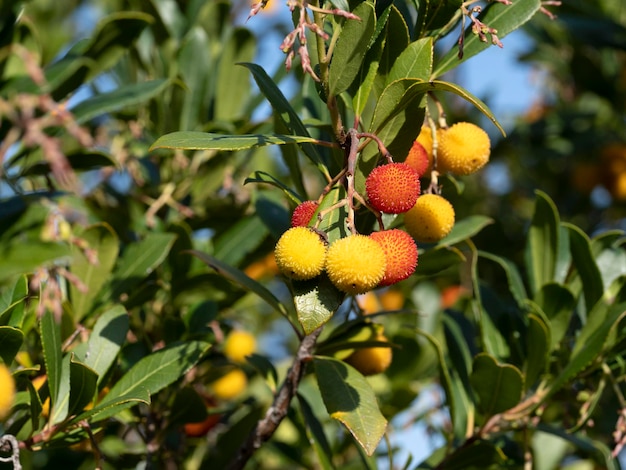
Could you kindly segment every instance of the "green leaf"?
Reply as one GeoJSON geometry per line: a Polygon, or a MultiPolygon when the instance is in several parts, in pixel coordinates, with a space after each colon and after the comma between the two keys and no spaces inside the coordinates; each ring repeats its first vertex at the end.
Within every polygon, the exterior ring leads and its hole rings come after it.
{"type": "Polygon", "coordinates": [[[335,468],[332,462],[333,453],[327,439],[322,425],[312,408],[304,396],[298,393],[297,395],[299,406],[307,428],[307,434],[309,438],[309,442],[312,444],[318,458],[321,468],[325,470],[330,470],[335,468]]]}
{"type": "Polygon", "coordinates": [[[368,2],[362,2],[351,12],[360,18],[360,20],[346,19],[333,52],[329,73],[329,95],[337,95],[348,89],[358,74],[375,30],[376,24],[374,5],[368,2]]]}
{"type": "Polygon", "coordinates": [[[386,430],[387,422],[379,409],[375,394],[367,381],[358,371],[342,361],[324,357],[315,357],[313,361],[316,375],[324,403],[330,416],[339,421],[346,427],[369,456],[373,455],[386,430]]]}
{"type": "Polygon", "coordinates": [[[523,386],[523,377],[521,372],[515,367],[509,364],[499,365],[493,356],[485,353],[481,353],[474,358],[473,365],[473,369],[470,377],[470,381],[478,398],[478,407],[485,415],[490,416],[507,410],[518,404],[522,396],[523,386]]]}
{"type": "Polygon", "coordinates": [[[439,246],[448,246],[456,244],[472,237],[480,232],[485,227],[495,222],[490,217],[479,215],[472,215],[474,216],[469,216],[455,223],[450,233],[436,244],[439,246]]]}
{"type": "Polygon", "coordinates": [[[25,302],[28,295],[28,280],[26,276],[22,275],[17,278],[12,288],[6,288],[1,291],[0,302],[0,325],[6,325],[18,328],[22,326],[24,320],[25,302]]]}
{"type": "Polygon", "coordinates": [[[626,315],[626,303],[620,303],[610,307],[603,321],[599,323],[588,323],[590,328],[585,327],[581,332],[572,351],[571,358],[565,367],[554,381],[549,384],[549,391],[546,398],[555,393],[570,380],[590,365],[595,360],[597,360],[604,347],[607,340],[610,336],[611,331],[617,328],[618,324],[626,315]]]}
{"type": "Polygon", "coordinates": [[[175,235],[166,233],[149,233],[143,240],[129,245],[124,252],[112,276],[111,281],[101,297],[106,300],[117,300],[123,293],[128,293],[157,267],[161,264],[168,254],[171,247],[175,239],[175,235]]]}
{"type": "MultiPolygon", "coordinates": [[[[63,421],[69,414],[69,409],[71,388],[70,379],[70,366],[71,358],[69,354],[62,357],[60,371],[58,394],[56,402],[50,396],[50,416],[49,420],[51,424],[57,424],[63,421]]],[[[48,384],[50,388],[50,375],[48,375],[48,384]]]]}
{"type": "Polygon", "coordinates": [[[466,260],[466,258],[460,250],[454,247],[442,247],[440,248],[430,249],[419,253],[418,264],[415,273],[416,275],[425,276],[431,276],[436,274],[460,263],[466,260]]]}
{"type": "Polygon", "coordinates": [[[74,360],[73,353],[70,362],[70,382],[69,409],[69,414],[73,415],[82,410],[93,400],[97,390],[96,386],[98,378],[98,374],[86,365],[80,362],[74,360]]]}
{"type": "Polygon", "coordinates": [[[48,381],[48,385],[51,403],[51,407],[55,407],[59,397],[59,391],[61,386],[62,366],[62,347],[60,326],[56,321],[52,312],[46,310],[40,320],[40,333],[48,381]]]}
{"type": "Polygon", "coordinates": [[[10,326],[0,326],[0,357],[7,366],[11,364],[22,344],[25,336],[21,330],[10,326]]]}
{"type": "Polygon", "coordinates": [[[261,171],[255,171],[253,175],[245,179],[244,184],[255,183],[263,183],[268,184],[277,188],[281,189],[286,196],[296,205],[304,201],[286,185],[282,182],[273,176],[265,172],[261,171]]]}
{"type": "Polygon", "coordinates": [[[74,425],[84,420],[88,420],[91,424],[114,416],[122,411],[135,405],[141,403],[148,405],[150,404],[150,393],[144,388],[132,389],[128,394],[109,399],[104,400],[99,404],[93,408],[85,411],[69,421],[69,425],[74,425]]]}
{"type": "Polygon", "coordinates": [[[177,391],[173,402],[170,409],[169,423],[180,424],[191,422],[196,423],[204,421],[209,415],[207,411],[207,405],[203,399],[194,388],[188,386],[177,391]]]}
{"type": "MultiPolygon", "coordinates": [[[[88,171],[105,167],[112,167],[116,166],[116,162],[107,153],[88,150],[79,151],[66,155],[67,160],[70,166],[76,171],[88,171]]],[[[45,176],[52,172],[51,164],[47,161],[40,161],[24,168],[20,175],[24,177],[29,176],[45,176]]]]}
{"type": "Polygon", "coordinates": [[[12,240],[8,242],[0,241],[3,246],[0,249],[0,282],[20,274],[29,274],[39,267],[46,266],[57,262],[70,263],[71,255],[70,245],[64,243],[46,242],[30,239],[27,244],[25,241],[12,240]]]}
{"type": "Polygon", "coordinates": [[[551,349],[552,339],[551,341],[550,327],[543,317],[531,312],[528,316],[528,327],[526,335],[526,360],[524,364],[525,382],[527,388],[532,387],[535,383],[546,372],[551,349]]]}
{"type": "Polygon", "coordinates": [[[341,304],[345,296],[331,283],[327,276],[323,274],[314,279],[307,281],[292,281],[295,306],[299,322],[302,326],[306,334],[310,334],[318,328],[328,322],[332,316],[341,304]]]}
{"type": "Polygon", "coordinates": [[[100,404],[100,406],[113,402],[123,396],[131,397],[136,396],[140,398],[145,396],[145,390],[152,396],[180,378],[191,369],[210,347],[210,343],[199,341],[188,341],[184,343],[170,345],[151,354],[141,359],[113,385],[100,404]]]}
{"type": "Polygon", "coordinates": [[[582,288],[584,295],[587,312],[589,312],[604,293],[604,287],[602,278],[591,247],[591,242],[586,234],[579,228],[573,225],[566,223],[561,224],[568,229],[570,246],[572,261],[582,284],[582,288]]]}
{"type": "Polygon", "coordinates": [[[266,238],[269,232],[264,223],[257,217],[246,217],[236,223],[216,239],[214,245],[214,256],[224,263],[232,265],[237,265],[266,238]]]}
{"type": "Polygon", "coordinates": [[[262,285],[249,277],[241,271],[231,266],[224,263],[212,256],[198,251],[192,250],[189,253],[195,256],[208,266],[215,270],[217,273],[233,282],[246,290],[254,293],[262,299],[279,313],[289,319],[288,311],[285,306],[267,289],[262,285]]]}
{"type": "Polygon", "coordinates": [[[525,261],[531,290],[534,294],[545,284],[554,280],[557,257],[559,249],[559,216],[555,205],[548,195],[540,191],[536,191],[536,202],[535,209],[527,237],[527,242],[525,250],[525,261]]]}
{"type": "Polygon", "coordinates": [[[560,284],[550,282],[543,285],[536,294],[534,299],[536,303],[546,315],[550,322],[551,338],[551,349],[555,348],[565,335],[570,324],[577,301],[570,289],[560,284]]]}
{"type": "Polygon", "coordinates": [[[315,142],[316,140],[310,137],[304,136],[273,134],[228,135],[193,131],[180,131],[167,134],[160,137],[151,145],[151,150],[159,148],[200,150],[201,149],[226,150],[239,150],[270,145],[278,145],[293,144],[315,142]]]}
{"type": "MultiPolygon", "coordinates": [[[[508,460],[507,456],[501,448],[495,443],[485,440],[479,439],[457,449],[445,459],[445,463],[441,468],[445,468],[445,470],[471,470],[498,469],[507,468],[506,464],[508,460]]],[[[434,467],[428,466],[420,466],[416,469],[431,469],[434,467]]]]}
{"type": "Polygon", "coordinates": [[[82,292],[71,282],[70,287],[70,292],[74,317],[78,321],[88,314],[102,287],[108,279],[117,260],[119,249],[119,240],[117,236],[109,225],[103,223],[88,227],[80,236],[87,243],[89,248],[97,255],[98,264],[92,264],[80,249],[74,247],[74,261],[71,266],[72,272],[87,288],[87,292],[82,292]]]}
{"type": "Polygon", "coordinates": [[[426,82],[430,77],[432,70],[434,51],[434,46],[433,39],[429,37],[420,39],[411,43],[400,55],[394,63],[392,68],[387,77],[387,84],[400,79],[407,78],[420,79],[426,82]]]}
{"type": "Polygon", "coordinates": [[[396,60],[400,55],[410,44],[409,30],[403,15],[396,6],[392,4],[387,22],[386,35],[386,39],[382,55],[380,61],[380,65],[378,73],[379,77],[376,78],[377,86],[384,87],[387,74],[390,72],[396,60]]]}
{"type": "Polygon", "coordinates": [[[139,83],[134,83],[121,86],[108,93],[103,93],[87,99],[81,102],[71,109],[77,122],[82,124],[96,117],[149,101],[152,98],[162,93],[171,82],[166,79],[160,79],[139,83]]]}
{"type": "Polygon", "coordinates": [[[215,76],[210,73],[214,62],[212,58],[212,51],[207,33],[201,25],[195,25],[188,30],[178,50],[177,62],[180,68],[180,73],[186,87],[183,94],[181,109],[179,117],[179,130],[185,131],[194,129],[203,124],[206,117],[209,99],[215,76]]]}
{"type": "MultiPolygon", "coordinates": [[[[269,101],[274,111],[283,122],[287,128],[297,136],[306,137],[311,136],[298,115],[282,92],[273,81],[261,67],[255,64],[247,63],[240,63],[250,70],[261,92],[269,101]]],[[[302,150],[324,175],[328,176],[329,174],[316,147],[307,141],[304,141],[301,146],[302,150]]]]}
{"type": "MultiPolygon", "coordinates": [[[[518,28],[531,19],[534,14],[541,8],[541,0],[525,0],[523,1],[515,1],[508,5],[494,2],[489,5],[479,17],[482,22],[492,28],[497,30],[498,38],[502,39],[508,34],[518,28]]],[[[470,25],[466,30],[465,35],[463,53],[463,60],[458,60],[458,49],[454,47],[438,61],[432,74],[432,78],[438,77],[490,46],[491,42],[482,42],[477,35],[472,33],[472,29],[470,25]]]]}
{"type": "Polygon", "coordinates": [[[256,48],[255,46],[256,40],[253,34],[247,29],[237,28],[225,43],[220,57],[215,92],[215,120],[232,120],[241,116],[245,103],[248,98],[250,89],[249,78],[247,71],[237,66],[237,62],[250,62],[254,57],[256,48]]]}
{"type": "Polygon", "coordinates": [[[490,260],[496,263],[504,270],[508,283],[510,291],[518,306],[522,306],[527,298],[526,290],[520,273],[516,265],[511,261],[484,251],[479,251],[478,255],[483,258],[490,260]]]}
{"type": "Polygon", "coordinates": [[[75,353],[87,367],[91,368],[98,376],[98,385],[100,386],[110,368],[115,362],[119,352],[126,339],[129,327],[129,321],[128,314],[122,305],[116,305],[99,316],[98,320],[94,326],[90,336],[88,342],[82,344],[74,350],[75,353]]]}
{"type": "MultiPolygon", "coordinates": [[[[347,215],[346,206],[331,211],[325,215],[322,221],[319,225],[319,230],[325,232],[330,245],[337,240],[348,236],[348,233],[345,222],[347,215]]],[[[334,186],[327,194],[320,203],[318,208],[312,220],[316,220],[317,214],[330,208],[346,197],[346,193],[345,188],[334,186]]]]}

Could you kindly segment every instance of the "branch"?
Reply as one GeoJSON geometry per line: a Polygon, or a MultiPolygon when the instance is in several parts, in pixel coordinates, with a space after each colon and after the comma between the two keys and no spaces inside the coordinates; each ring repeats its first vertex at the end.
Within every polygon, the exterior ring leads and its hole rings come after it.
{"type": "Polygon", "coordinates": [[[290,403],[296,393],[300,381],[303,375],[305,363],[311,358],[314,347],[322,329],[321,327],[304,337],[297,352],[292,365],[287,374],[272,404],[266,413],[264,418],[258,422],[255,428],[241,446],[237,454],[229,466],[228,470],[242,470],[255,451],[260,448],[263,443],[269,440],[287,414],[290,403]]]}

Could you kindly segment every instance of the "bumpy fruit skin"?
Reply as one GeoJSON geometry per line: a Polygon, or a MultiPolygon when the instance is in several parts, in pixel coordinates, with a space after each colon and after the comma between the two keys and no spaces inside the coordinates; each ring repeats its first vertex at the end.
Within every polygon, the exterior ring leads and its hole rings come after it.
{"type": "MultiPolygon", "coordinates": [[[[368,347],[355,350],[351,355],[347,357],[344,361],[356,369],[362,374],[366,376],[378,374],[383,372],[390,366],[392,359],[392,351],[390,347],[384,347],[368,347]]],[[[370,339],[374,341],[387,342],[387,338],[383,334],[379,334],[370,339]]]]}
{"type": "Polygon", "coordinates": [[[247,385],[247,376],[241,369],[234,369],[218,379],[211,383],[210,387],[216,397],[222,400],[232,400],[241,394],[245,389],[247,385]]]}
{"type": "Polygon", "coordinates": [[[5,365],[0,363],[0,421],[4,420],[9,414],[13,405],[15,397],[15,381],[10,371],[5,365]]]}
{"type": "Polygon", "coordinates": [[[490,154],[490,141],[489,137],[485,131],[479,127],[469,122],[460,122],[455,124],[439,134],[440,138],[438,144],[438,169],[442,172],[450,172],[459,175],[468,175],[473,173],[480,169],[488,162],[490,154]]]}
{"type": "Polygon", "coordinates": [[[306,227],[295,227],[286,231],[279,240],[275,248],[275,256],[277,264],[282,273],[291,278],[297,280],[305,280],[313,278],[321,274],[324,267],[327,249],[325,244],[317,233],[306,227]]]}
{"type": "Polygon", "coordinates": [[[310,221],[318,207],[318,201],[308,200],[299,204],[294,210],[291,220],[291,226],[294,227],[301,226],[305,227],[308,226],[310,221]]]}
{"type": "Polygon", "coordinates": [[[417,265],[418,255],[417,247],[413,239],[407,232],[397,229],[393,229],[371,233],[370,237],[380,244],[385,253],[386,261],[386,268],[384,276],[379,285],[382,286],[388,286],[394,284],[407,278],[414,273],[417,265]]]}
{"type": "Polygon", "coordinates": [[[417,140],[415,140],[406,158],[404,163],[405,163],[415,170],[417,174],[421,177],[427,172],[431,165],[432,159],[432,152],[430,158],[427,151],[423,145],[417,140]]]}
{"type": "Polygon", "coordinates": [[[364,293],[376,287],[383,278],[386,266],[386,260],[384,252],[380,245],[370,237],[357,234],[340,239],[331,244],[326,257],[326,271],[330,280],[338,289],[351,295],[364,293]]]}
{"type": "Polygon", "coordinates": [[[407,232],[417,241],[431,243],[438,241],[445,237],[451,231],[455,221],[455,216],[454,209],[448,200],[439,195],[431,194],[421,195],[414,207],[404,215],[404,221],[407,232]]]}
{"type": "Polygon", "coordinates": [[[256,339],[251,333],[240,330],[234,330],[229,334],[224,343],[223,352],[227,358],[234,362],[241,363],[245,362],[245,357],[255,352],[256,350],[256,339]]]}
{"type": "Polygon", "coordinates": [[[372,207],[382,212],[396,214],[408,211],[415,203],[420,193],[420,189],[419,174],[406,163],[390,163],[375,167],[365,181],[366,193],[372,207]]]}

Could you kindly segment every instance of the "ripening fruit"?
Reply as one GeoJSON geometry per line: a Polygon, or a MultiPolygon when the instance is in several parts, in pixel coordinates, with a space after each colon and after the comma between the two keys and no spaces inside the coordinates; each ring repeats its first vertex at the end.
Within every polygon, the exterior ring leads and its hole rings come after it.
{"type": "Polygon", "coordinates": [[[203,421],[197,422],[191,422],[185,423],[184,428],[185,434],[189,437],[200,437],[204,436],[220,422],[221,418],[221,414],[211,414],[206,417],[203,421]]]}
{"type": "Polygon", "coordinates": [[[417,140],[415,140],[404,162],[405,163],[415,170],[417,174],[421,177],[426,173],[431,165],[432,152],[430,156],[424,146],[417,140]]]}
{"type": "Polygon", "coordinates": [[[235,398],[245,390],[247,385],[247,376],[241,369],[233,369],[210,384],[210,387],[215,397],[224,400],[230,400],[235,398]]]}
{"type": "Polygon", "coordinates": [[[488,162],[490,154],[490,140],[486,132],[478,126],[468,122],[460,122],[455,124],[439,134],[437,161],[439,171],[444,172],[451,172],[458,175],[468,175],[475,172],[484,166],[488,162]]]}
{"type": "Polygon", "coordinates": [[[393,229],[371,233],[370,237],[380,244],[385,253],[386,261],[386,268],[384,276],[379,285],[386,286],[394,284],[409,277],[414,272],[417,265],[418,254],[417,247],[413,239],[407,232],[397,229],[393,229]]]}
{"type": "Polygon", "coordinates": [[[9,414],[13,405],[15,397],[15,381],[10,371],[6,365],[0,363],[0,421],[4,420],[9,414]]]}
{"type": "Polygon", "coordinates": [[[370,237],[357,234],[336,240],[329,248],[326,259],[326,271],[331,282],[340,290],[349,294],[358,294],[366,292],[377,286],[385,274],[386,260],[384,252],[380,245],[370,237]]]}
{"type": "MultiPolygon", "coordinates": [[[[392,359],[392,351],[390,347],[378,346],[357,349],[343,361],[349,364],[361,373],[366,376],[378,374],[383,372],[390,366],[392,359]]],[[[371,338],[372,341],[388,342],[387,338],[381,332],[371,338]]]]}
{"type": "Polygon", "coordinates": [[[415,203],[420,193],[420,189],[419,174],[406,163],[389,163],[374,168],[367,178],[365,183],[366,193],[371,205],[377,210],[386,213],[398,214],[408,211],[415,203]]]}
{"type": "Polygon", "coordinates": [[[278,241],[275,250],[276,263],[283,274],[295,280],[304,280],[313,278],[321,274],[324,267],[327,249],[319,234],[312,230],[306,227],[293,227],[285,232],[278,241]]]}
{"type": "Polygon", "coordinates": [[[304,227],[308,226],[310,221],[318,207],[318,201],[308,200],[299,204],[294,210],[291,220],[291,227],[303,226],[304,227]]]}
{"type": "Polygon", "coordinates": [[[425,242],[432,243],[440,240],[446,236],[451,231],[455,221],[455,215],[453,206],[446,199],[439,195],[433,194],[420,195],[414,207],[404,215],[404,219],[405,227],[408,233],[419,242],[425,242]]]}
{"type": "Polygon", "coordinates": [[[229,334],[224,343],[223,350],[224,355],[229,359],[234,362],[242,363],[245,362],[245,357],[255,352],[256,350],[256,341],[255,336],[248,332],[240,330],[234,330],[229,334]]]}

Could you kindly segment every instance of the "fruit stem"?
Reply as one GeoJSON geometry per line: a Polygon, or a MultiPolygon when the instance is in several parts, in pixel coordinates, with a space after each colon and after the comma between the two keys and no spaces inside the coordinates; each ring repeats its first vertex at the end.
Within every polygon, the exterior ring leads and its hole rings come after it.
{"type": "Polygon", "coordinates": [[[242,470],[248,461],[264,442],[269,440],[287,414],[290,404],[296,393],[301,379],[304,373],[304,366],[312,357],[313,351],[322,330],[322,326],[303,338],[301,342],[293,362],[278,392],[275,396],[272,404],[268,409],[264,417],[260,420],[239,449],[238,453],[228,467],[229,470],[242,470]]]}
{"type": "Polygon", "coordinates": [[[379,150],[383,157],[387,159],[388,163],[393,163],[393,158],[392,156],[382,141],[377,135],[370,133],[364,132],[366,133],[356,133],[356,137],[359,139],[363,138],[370,139],[365,142],[361,148],[365,146],[369,143],[369,140],[373,140],[377,143],[379,150]]]}
{"type": "Polygon", "coordinates": [[[350,148],[348,153],[346,173],[348,209],[347,224],[350,231],[353,235],[357,233],[354,221],[355,217],[354,199],[356,194],[354,177],[356,172],[356,164],[359,147],[359,134],[356,129],[353,128],[348,131],[348,136],[350,143],[350,148]]]}

